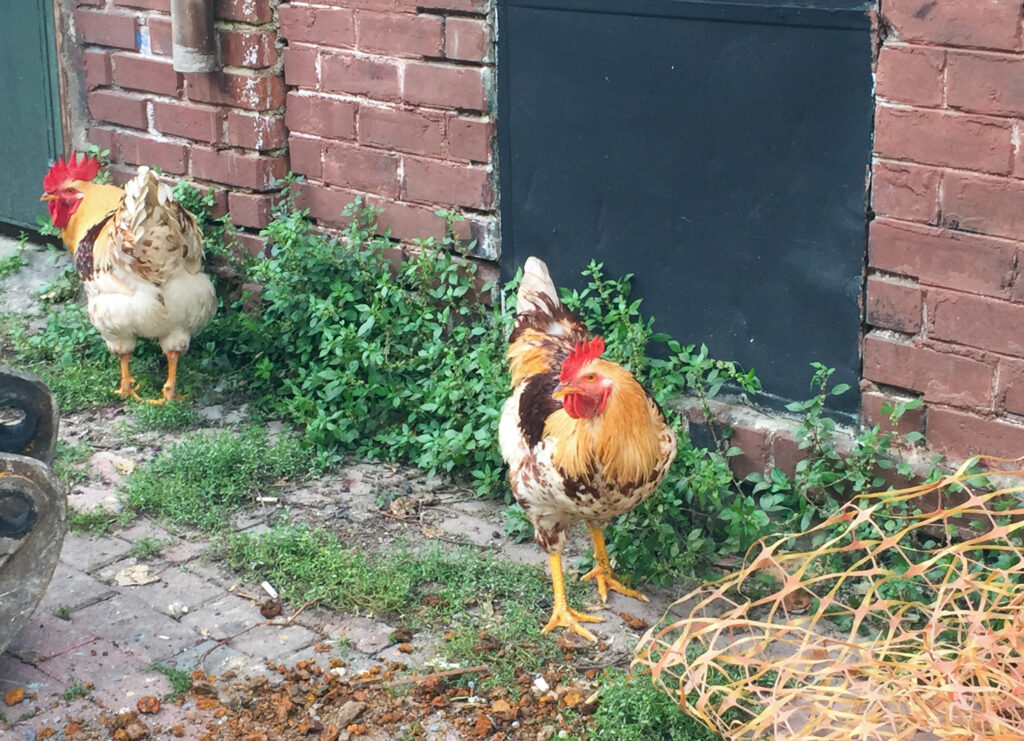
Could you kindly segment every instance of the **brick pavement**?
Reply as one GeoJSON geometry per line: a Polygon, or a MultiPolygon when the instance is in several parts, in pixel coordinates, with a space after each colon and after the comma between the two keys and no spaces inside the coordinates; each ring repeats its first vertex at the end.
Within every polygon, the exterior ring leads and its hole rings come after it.
{"type": "MultiPolygon", "coordinates": [[[[385,658],[393,628],[375,620],[305,612],[290,625],[268,625],[255,602],[229,591],[234,577],[204,556],[208,542],[176,538],[145,519],[105,537],[68,532],[64,542],[60,562],[34,616],[0,658],[0,696],[11,688],[22,687],[27,698],[12,707],[0,700],[0,737],[31,741],[47,736],[43,729],[55,729],[54,738],[63,738],[65,725],[76,720],[100,732],[99,716],[134,709],[140,697],[151,694],[162,698],[171,690],[166,676],[153,668],[155,660],[185,670],[200,668],[213,675],[232,670],[241,675],[267,674],[267,663],[292,665],[301,659],[331,656],[314,652],[313,646],[347,636],[343,650],[352,667],[365,667],[385,658]],[[145,562],[160,580],[143,586],[118,586],[114,578],[120,570],[137,562],[129,554],[134,539],[155,534],[169,541],[158,556],[145,562]],[[93,684],[86,698],[72,698],[69,688],[89,682],[93,684]],[[70,619],[56,616],[58,610],[70,619]]],[[[157,715],[143,716],[153,738],[176,738],[169,729],[183,723],[185,738],[200,738],[211,716],[192,713],[189,702],[180,707],[165,703],[157,715]]]]}

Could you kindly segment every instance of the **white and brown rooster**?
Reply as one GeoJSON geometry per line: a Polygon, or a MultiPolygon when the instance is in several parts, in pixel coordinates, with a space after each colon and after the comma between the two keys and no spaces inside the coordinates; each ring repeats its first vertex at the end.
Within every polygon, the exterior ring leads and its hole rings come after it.
{"type": "Polygon", "coordinates": [[[89,318],[110,349],[120,359],[121,381],[115,392],[123,398],[139,398],[128,365],[138,338],[156,338],[167,358],[168,374],[160,399],[150,400],[159,404],[176,398],[177,359],[188,350],[191,338],[207,324],[215,313],[217,302],[212,282],[203,271],[203,235],[194,217],[174,199],[171,190],[146,166],[139,167],[137,175],[122,188],[92,182],[100,169],[96,158],[72,156],[67,162],[61,156],[44,177],[42,200],[47,201],[51,216],[71,254],[86,291],[89,318]]]}
{"type": "Polygon", "coordinates": [[[606,603],[608,589],[645,601],[643,595],[622,585],[611,569],[602,529],[613,519],[644,501],[658,486],[677,454],[677,437],[655,401],[624,367],[600,358],[605,346],[602,337],[589,338],[585,325],[561,304],[544,261],[529,257],[517,295],[517,315],[507,354],[513,392],[504,407],[499,426],[499,444],[508,467],[512,490],[535,528],[536,541],[549,557],[554,593],[553,613],[543,632],[563,626],[590,640],[597,640],[582,622],[599,622],[601,618],[574,610],[567,603],[560,557],[571,525],[579,520],[586,524],[592,538],[597,566],[582,578],[595,580],[601,600],[606,603]]]}

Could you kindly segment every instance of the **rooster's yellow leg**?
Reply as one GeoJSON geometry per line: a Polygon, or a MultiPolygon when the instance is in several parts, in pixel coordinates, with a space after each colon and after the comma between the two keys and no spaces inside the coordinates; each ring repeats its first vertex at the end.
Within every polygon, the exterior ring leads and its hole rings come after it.
{"type": "Polygon", "coordinates": [[[635,590],[630,589],[621,584],[611,568],[605,545],[603,532],[600,528],[588,526],[593,543],[595,559],[597,564],[592,570],[582,577],[583,580],[595,579],[600,597],[603,603],[606,603],[609,589],[642,601],[649,601],[647,597],[635,590]]]}
{"type": "Polygon", "coordinates": [[[541,632],[546,633],[557,627],[565,627],[588,640],[596,642],[596,637],[580,623],[583,622],[599,622],[603,620],[596,616],[579,612],[568,606],[562,570],[561,554],[549,554],[549,563],[551,568],[554,597],[554,604],[551,618],[541,632]]]}
{"type": "Polygon", "coordinates": [[[152,404],[159,405],[172,400],[176,400],[180,398],[175,394],[178,360],[180,356],[180,352],[171,350],[166,353],[168,372],[167,378],[162,388],[162,398],[152,399],[147,400],[152,404]]]}
{"type": "Polygon", "coordinates": [[[124,353],[118,355],[120,363],[121,381],[119,386],[113,392],[123,399],[131,397],[137,401],[141,400],[136,390],[136,383],[129,370],[130,353],[124,353]]]}

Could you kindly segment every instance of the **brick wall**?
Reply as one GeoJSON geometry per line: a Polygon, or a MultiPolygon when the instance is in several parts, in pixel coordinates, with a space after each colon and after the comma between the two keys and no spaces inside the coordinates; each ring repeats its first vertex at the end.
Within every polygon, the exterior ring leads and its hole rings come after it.
{"type": "Polygon", "coordinates": [[[494,123],[491,89],[493,58],[489,0],[296,0],[279,6],[280,34],[288,42],[283,54],[285,81],[287,85],[286,120],[292,170],[308,178],[299,200],[323,226],[338,226],[342,209],[357,195],[384,209],[380,224],[400,240],[444,234],[445,221],[434,213],[440,208],[463,214],[460,237],[477,239],[477,256],[495,259],[498,254],[492,147],[494,123]]]}
{"type": "Polygon", "coordinates": [[[223,72],[206,74],[174,72],[171,60],[170,0],[75,0],[73,15],[73,41],[81,49],[89,120],[87,141],[110,150],[115,180],[124,181],[140,163],[159,167],[170,176],[189,176],[215,190],[220,210],[229,209],[233,223],[240,228],[239,242],[254,250],[262,245],[253,232],[267,223],[273,181],[288,172],[284,115],[285,89],[275,14],[276,0],[216,0],[217,30],[223,72]]]}
{"type": "Polygon", "coordinates": [[[1024,453],[1024,280],[1019,273],[1024,236],[1024,149],[1021,145],[1021,119],[1024,115],[1024,47],[1021,0],[881,0],[882,38],[876,69],[876,124],[868,271],[865,312],[868,326],[864,341],[865,417],[873,421],[882,398],[923,396],[925,413],[914,417],[933,449],[959,458],[978,452],[1014,457],[1024,453]]]}

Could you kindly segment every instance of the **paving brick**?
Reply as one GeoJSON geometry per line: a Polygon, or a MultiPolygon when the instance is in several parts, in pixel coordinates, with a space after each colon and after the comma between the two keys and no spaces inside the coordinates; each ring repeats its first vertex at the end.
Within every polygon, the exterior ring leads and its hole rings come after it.
{"type": "Polygon", "coordinates": [[[37,609],[29,621],[8,646],[8,652],[22,660],[35,664],[72,650],[78,649],[98,639],[97,635],[90,631],[87,625],[74,619],[64,620],[56,617],[50,612],[37,609]]]}
{"type": "Polygon", "coordinates": [[[36,611],[45,611],[51,613],[63,604],[73,611],[113,596],[116,592],[103,582],[63,562],[58,562],[49,585],[36,611]]]}
{"type": "Polygon", "coordinates": [[[264,621],[255,602],[233,595],[227,594],[208,603],[181,618],[181,623],[197,631],[205,638],[221,639],[231,636],[256,625],[264,621]]]}
{"type": "Polygon", "coordinates": [[[321,636],[306,628],[294,623],[290,625],[259,625],[232,639],[229,644],[240,652],[248,655],[257,656],[276,662],[288,655],[314,643],[320,642],[321,636]]]}
{"type": "Polygon", "coordinates": [[[390,638],[395,629],[388,624],[365,617],[355,616],[341,621],[337,626],[336,634],[345,640],[358,651],[368,654],[374,654],[392,644],[390,638]]]}
{"type": "MultiPolygon", "coordinates": [[[[34,666],[18,659],[9,652],[0,655],[0,695],[13,688],[20,687],[30,696],[36,696],[16,706],[21,713],[36,708],[44,708],[60,698],[61,694],[66,687],[66,682],[58,678],[51,677],[34,666]]],[[[4,706],[9,716],[15,714],[11,708],[4,706]]]]}
{"type": "Polygon", "coordinates": [[[123,557],[130,550],[132,546],[129,542],[113,537],[83,535],[75,533],[68,533],[65,537],[60,556],[61,560],[68,564],[87,572],[108,564],[123,557]]]}
{"type": "Polygon", "coordinates": [[[175,604],[184,605],[191,612],[206,603],[223,595],[225,590],[211,584],[202,578],[175,566],[171,566],[160,572],[160,582],[130,588],[132,594],[157,610],[176,619],[182,614],[171,607],[175,604]]]}
{"type": "Polygon", "coordinates": [[[200,541],[181,540],[161,550],[161,557],[162,559],[173,564],[181,564],[192,561],[206,552],[209,547],[209,543],[200,541]]]}
{"type": "Polygon", "coordinates": [[[167,663],[179,669],[186,670],[201,669],[208,674],[219,675],[227,671],[234,671],[240,676],[270,675],[265,658],[244,654],[228,644],[218,645],[217,641],[210,639],[169,659],[167,663]]]}
{"type": "Polygon", "coordinates": [[[75,614],[75,619],[148,664],[154,661],[171,657],[201,642],[202,638],[192,627],[184,625],[157,611],[132,594],[120,594],[110,600],[84,609],[75,614]]]}

